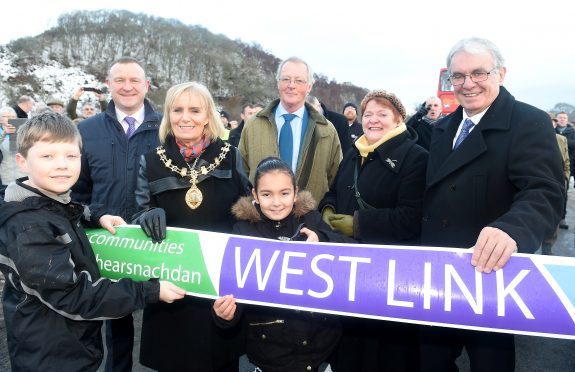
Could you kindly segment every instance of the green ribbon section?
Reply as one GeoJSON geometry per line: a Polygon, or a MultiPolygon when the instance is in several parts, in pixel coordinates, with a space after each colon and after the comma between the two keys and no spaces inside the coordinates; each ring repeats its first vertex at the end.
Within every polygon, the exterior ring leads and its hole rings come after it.
{"type": "Polygon", "coordinates": [[[86,231],[89,240],[92,246],[102,276],[112,279],[130,278],[139,281],[155,278],[172,282],[189,292],[210,295],[216,295],[216,291],[208,273],[202,252],[198,234],[194,232],[169,229],[165,240],[161,243],[153,243],[143,232],[139,227],[121,227],[116,229],[116,234],[112,235],[106,229],[90,229],[86,231]]]}

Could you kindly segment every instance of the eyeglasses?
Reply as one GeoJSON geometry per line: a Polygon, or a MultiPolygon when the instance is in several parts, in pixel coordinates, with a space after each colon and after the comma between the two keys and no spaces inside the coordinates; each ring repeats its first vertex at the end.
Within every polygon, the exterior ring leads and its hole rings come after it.
{"type": "Polygon", "coordinates": [[[494,67],[491,71],[487,72],[473,72],[470,74],[463,74],[457,73],[449,75],[449,80],[452,85],[455,86],[463,85],[467,77],[469,77],[471,81],[476,83],[485,81],[489,78],[487,77],[498,69],[494,67]]]}
{"type": "Polygon", "coordinates": [[[294,84],[298,86],[302,86],[307,84],[307,81],[299,78],[294,78],[294,79],[286,77],[283,77],[278,80],[281,84],[286,85],[288,85],[293,82],[294,84]]]}

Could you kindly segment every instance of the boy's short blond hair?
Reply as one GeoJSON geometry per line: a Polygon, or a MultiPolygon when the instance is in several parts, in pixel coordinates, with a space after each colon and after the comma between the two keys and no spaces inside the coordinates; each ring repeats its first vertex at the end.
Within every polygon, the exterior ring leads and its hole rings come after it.
{"type": "Polygon", "coordinates": [[[25,159],[30,148],[40,141],[51,142],[49,143],[62,142],[77,143],[81,151],[82,147],[82,142],[80,134],[76,126],[66,117],[58,113],[52,112],[45,112],[31,118],[17,130],[17,150],[25,159]]]}

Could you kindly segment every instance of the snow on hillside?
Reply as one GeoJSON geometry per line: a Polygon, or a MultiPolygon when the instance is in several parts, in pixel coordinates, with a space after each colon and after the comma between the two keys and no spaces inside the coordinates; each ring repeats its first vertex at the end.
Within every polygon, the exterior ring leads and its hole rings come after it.
{"type": "MultiPolygon", "coordinates": [[[[45,102],[48,98],[53,97],[60,99],[66,104],[78,87],[82,86],[101,87],[104,83],[98,81],[94,76],[85,72],[81,68],[73,67],[66,67],[56,61],[43,59],[41,65],[30,65],[25,69],[17,67],[17,56],[5,47],[0,46],[0,107],[14,104],[17,97],[12,97],[12,92],[9,81],[28,81],[24,85],[36,102],[45,102]],[[43,87],[40,89],[33,89],[33,86],[43,87]]],[[[93,103],[97,102],[96,96],[89,92],[82,95],[81,102],[85,102],[89,101],[93,103]]],[[[77,107],[82,107],[80,103],[77,107]]]]}
{"type": "MultiPolygon", "coordinates": [[[[37,67],[33,72],[36,80],[40,82],[45,92],[43,94],[46,99],[52,96],[60,99],[66,102],[79,86],[101,87],[102,83],[98,82],[94,76],[86,73],[79,68],[75,67],[70,67],[66,68],[56,61],[48,61],[45,65],[37,67]]],[[[95,102],[96,99],[90,94],[95,102]]]]}
{"type": "Polygon", "coordinates": [[[9,51],[4,47],[0,46],[0,107],[6,106],[9,102],[4,88],[7,86],[7,80],[8,78],[16,76],[18,71],[11,63],[15,56],[14,54],[9,51]]]}

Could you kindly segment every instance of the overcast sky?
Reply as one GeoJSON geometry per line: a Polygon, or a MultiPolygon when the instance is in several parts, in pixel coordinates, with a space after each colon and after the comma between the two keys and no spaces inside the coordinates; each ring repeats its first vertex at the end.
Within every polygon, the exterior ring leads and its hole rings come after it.
{"type": "Polygon", "coordinates": [[[121,9],[167,18],[175,18],[188,25],[200,25],[215,33],[224,34],[230,38],[259,44],[263,49],[282,59],[295,55],[307,61],[315,71],[341,82],[348,82],[370,89],[384,89],[396,93],[409,110],[427,97],[436,93],[439,68],[445,67],[445,58],[452,45],[461,38],[473,36],[488,38],[499,46],[506,61],[507,75],[504,84],[516,98],[546,110],[552,108],[555,103],[566,102],[575,105],[575,25],[572,21],[575,7],[572,1],[549,0],[537,2],[486,1],[478,2],[448,1],[421,1],[404,0],[389,2],[360,0],[330,1],[290,0],[286,2],[265,0],[214,0],[189,2],[166,0],[149,2],[145,0],[102,0],[90,1],[74,0],[44,1],[30,0],[22,3],[15,1],[4,3],[0,25],[0,45],[20,37],[39,34],[54,25],[59,15],[76,10],[121,9]]]}

